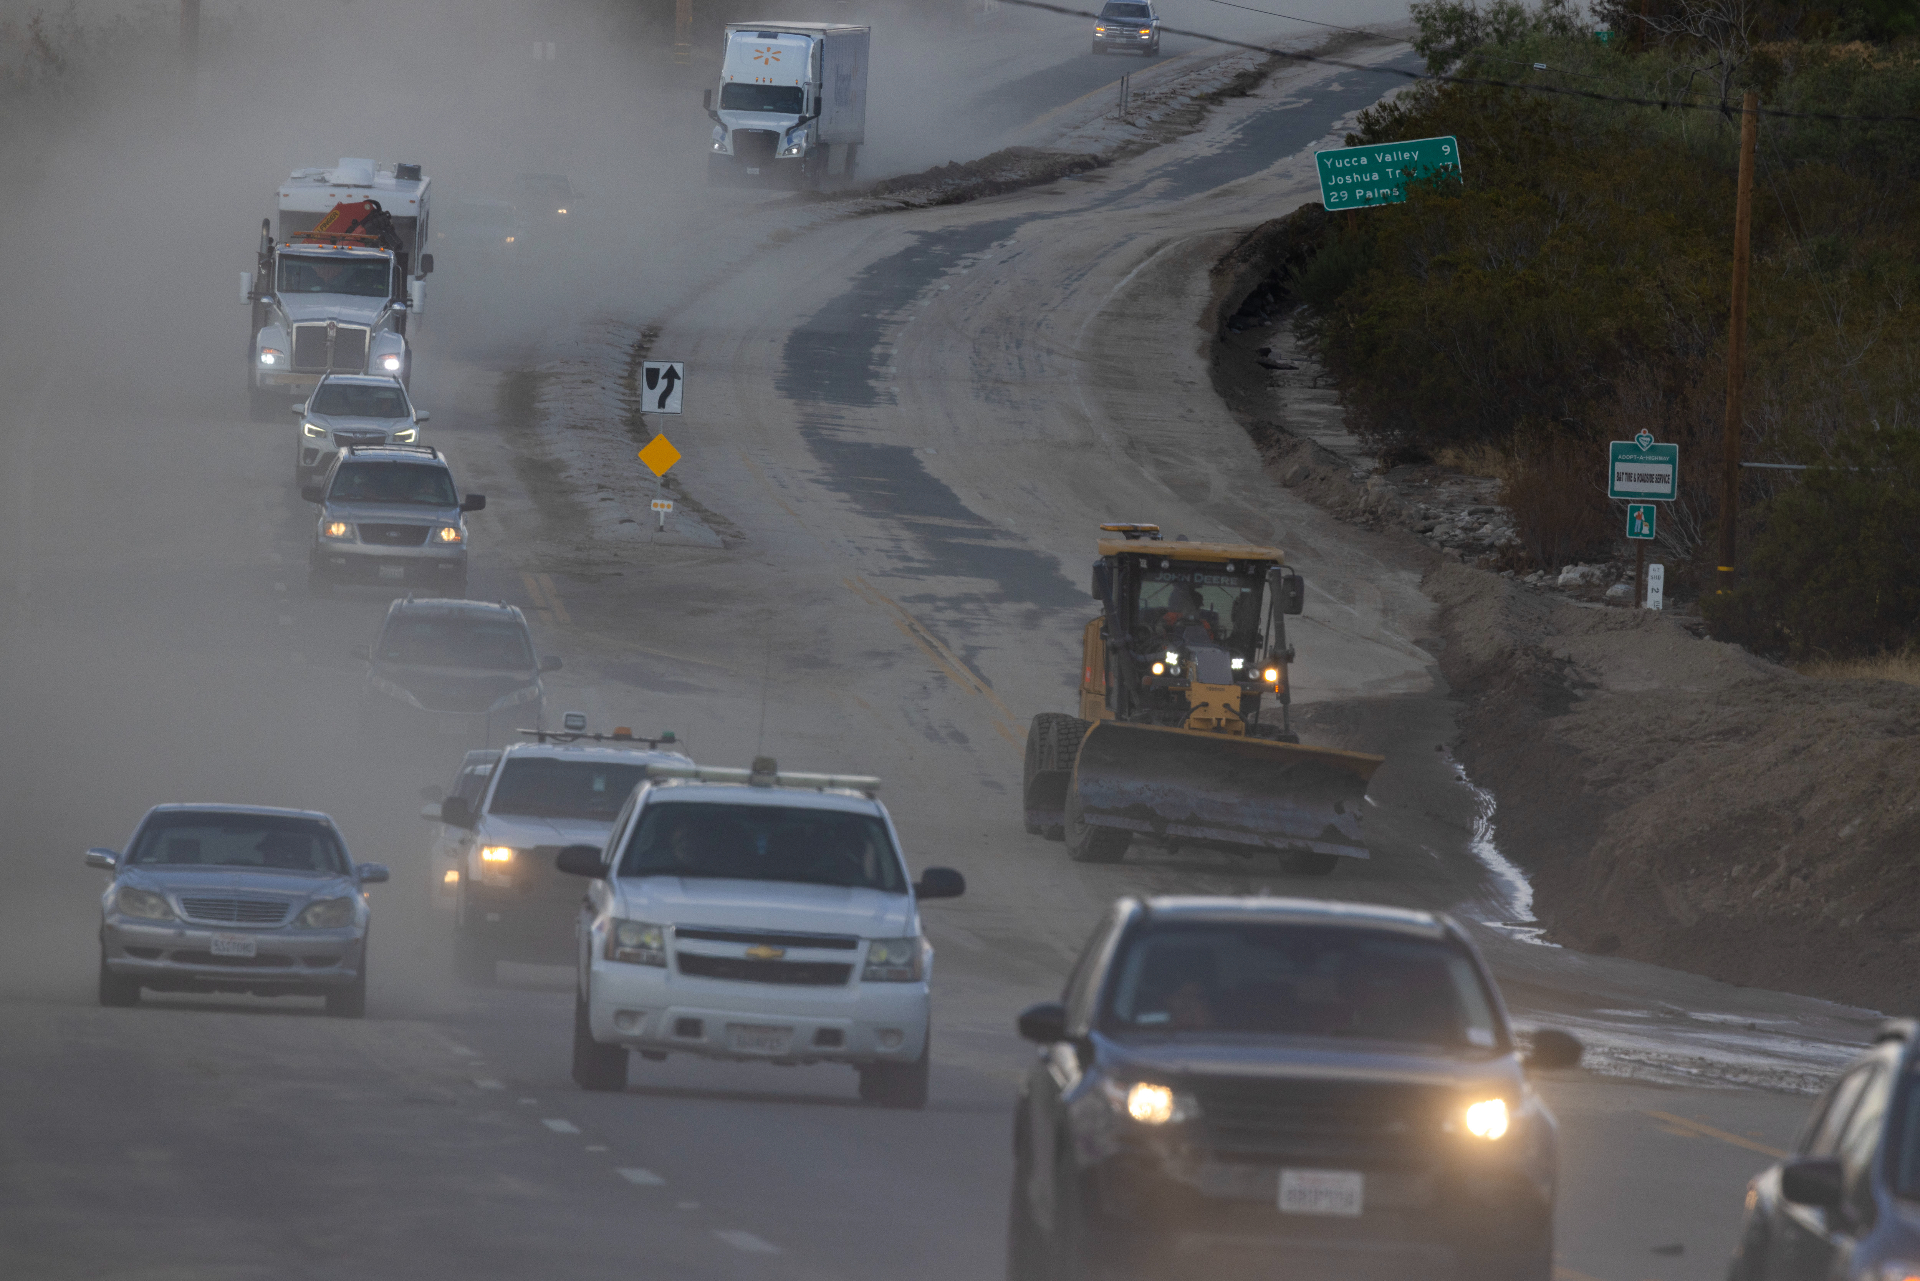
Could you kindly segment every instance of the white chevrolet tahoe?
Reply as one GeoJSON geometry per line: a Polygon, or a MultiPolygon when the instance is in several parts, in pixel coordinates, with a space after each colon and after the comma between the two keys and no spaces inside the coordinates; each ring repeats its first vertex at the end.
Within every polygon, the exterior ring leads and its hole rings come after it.
{"type": "Polygon", "coordinates": [[[653,1061],[679,1051],[709,1058],[794,1063],[841,1062],[857,1068],[861,1100],[890,1107],[921,1108],[928,1093],[931,948],[922,934],[918,900],[960,896],[965,880],[952,869],[929,868],[918,883],[911,881],[873,778],[781,773],[771,758],[760,757],[750,770],[652,764],[616,820],[606,846],[570,845],[555,859],[559,870],[591,878],[581,917],[572,1076],[586,1090],[624,1089],[630,1049],[653,1061]]]}

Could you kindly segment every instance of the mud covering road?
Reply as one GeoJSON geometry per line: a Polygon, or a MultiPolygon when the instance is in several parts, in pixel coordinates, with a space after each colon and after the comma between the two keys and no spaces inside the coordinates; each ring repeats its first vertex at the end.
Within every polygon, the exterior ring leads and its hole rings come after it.
{"type": "Polygon", "coordinates": [[[637,205],[675,238],[619,214],[532,270],[445,259],[413,386],[460,478],[491,500],[473,519],[473,593],[527,608],[542,651],[564,657],[550,701],[602,724],[676,730],[697,759],[879,773],[913,866],[960,867],[969,896],[928,909],[937,965],[933,1102],[923,1114],[858,1108],[851,1073],[831,1069],[637,1062],[625,1094],[587,1097],[566,1080],[570,977],[559,967],[502,966],[496,987],[459,986],[429,893],[418,787],[448,781],[452,750],[362,743],[352,725],[363,672],[351,659],[389,603],[371,590],[314,600],[301,587],[312,516],[290,487],[290,430],[245,420],[238,368],[244,310],[226,293],[272,179],[350,144],[282,162],[268,120],[199,115],[191,148],[163,112],[83,120],[69,144],[118,163],[48,164],[8,219],[41,256],[12,264],[5,419],[0,803],[9,820],[0,911],[0,1273],[39,1278],[479,1278],[650,1272],[699,1277],[992,1277],[1000,1265],[1013,1086],[1029,1059],[1011,1015],[1054,993],[1097,911],[1127,891],[1310,893],[1447,908],[1475,920],[1523,1024],[1569,1026],[1590,1042],[1594,1068],[1543,1081],[1564,1128],[1561,1258],[1571,1281],[1701,1281],[1721,1274],[1745,1177],[1791,1137],[1812,1085],[1870,1031],[1870,1014],[1527,942],[1526,886],[1498,856],[1499,819],[1452,759],[1456,714],[1422,639],[1436,626],[1417,565],[1391,541],[1358,535],[1277,487],[1206,380],[1211,265],[1244,228],[1311,195],[1310,146],[1379,90],[1359,74],[1311,69],[1224,104],[1194,136],[1082,178],[952,208],[844,219],[820,202],[736,202],[686,185],[637,205]],[[1158,520],[1170,533],[1279,542],[1309,579],[1297,689],[1308,739],[1385,753],[1366,824],[1373,857],[1324,881],[1291,880],[1262,862],[1149,850],[1117,866],[1081,866],[1021,828],[1017,792],[1026,717],[1071,705],[1094,525],[1115,517],[1158,520]],[[356,856],[394,867],[375,895],[369,1019],[323,1020],[312,1002],[153,996],[131,1011],[93,1005],[98,878],[79,864],[84,846],[119,843],[148,804],[184,798],[314,806],[336,815],[356,856]],[[658,421],[634,422],[621,390],[637,349],[689,363],[673,526],[645,534],[650,483],[612,468],[658,421]],[[193,213],[231,204],[230,234],[202,233],[193,213]],[[100,357],[105,331],[151,336],[100,357]],[[274,160],[234,173],[239,145],[274,160]]]}

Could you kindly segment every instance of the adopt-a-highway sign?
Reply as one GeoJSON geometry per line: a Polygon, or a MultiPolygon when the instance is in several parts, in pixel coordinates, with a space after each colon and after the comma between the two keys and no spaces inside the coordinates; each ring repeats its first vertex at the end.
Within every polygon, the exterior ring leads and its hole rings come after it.
{"type": "Polygon", "coordinates": [[[1634,440],[1609,442],[1608,496],[1613,499],[1676,502],[1678,495],[1678,445],[1655,442],[1649,433],[1642,432],[1634,440]]]}
{"type": "Polygon", "coordinates": [[[1364,146],[1330,149],[1315,153],[1324,206],[1327,210],[1364,208],[1406,201],[1407,184],[1441,174],[1460,174],[1460,152],[1456,137],[1448,136],[1364,146]]]}

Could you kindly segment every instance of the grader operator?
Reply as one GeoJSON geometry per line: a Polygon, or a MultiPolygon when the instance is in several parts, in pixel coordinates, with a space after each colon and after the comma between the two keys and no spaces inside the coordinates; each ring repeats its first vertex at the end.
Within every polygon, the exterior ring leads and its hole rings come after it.
{"type": "Polygon", "coordinates": [[[1287,871],[1320,876],[1332,872],[1342,857],[1368,857],[1358,824],[1367,782],[1384,758],[1343,750],[1302,746],[1290,726],[1286,616],[1303,612],[1304,584],[1278,549],[1234,544],[1164,542],[1157,526],[1109,524],[1100,543],[1091,589],[1104,610],[1086,625],[1079,716],[1041,712],[1029,726],[1022,798],[1028,832],[1066,841],[1071,858],[1089,862],[1119,862],[1136,834],[1168,844],[1280,853],[1287,871]]]}

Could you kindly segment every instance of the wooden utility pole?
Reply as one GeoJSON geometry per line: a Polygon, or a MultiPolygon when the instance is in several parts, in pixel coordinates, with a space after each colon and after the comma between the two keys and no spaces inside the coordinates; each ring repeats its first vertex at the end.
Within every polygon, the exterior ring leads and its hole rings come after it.
{"type": "Polygon", "coordinates": [[[1723,443],[1723,478],[1717,591],[1731,590],[1734,580],[1741,444],[1743,425],[1743,394],[1753,177],[1757,133],[1758,93],[1748,90],[1743,98],[1739,173],[1738,178],[1731,308],[1728,342],[1728,388],[1723,443]]]}

